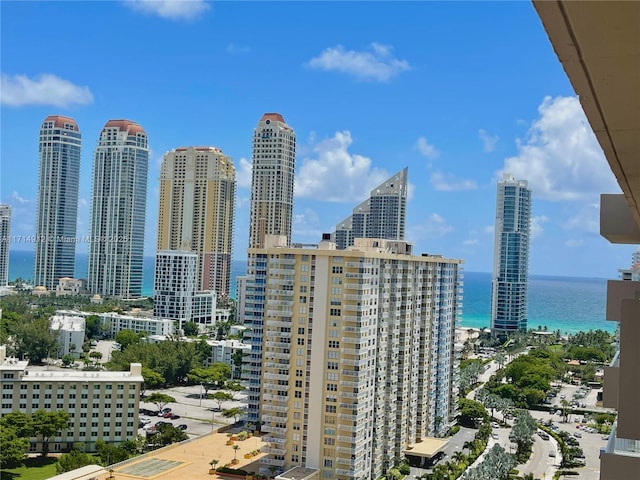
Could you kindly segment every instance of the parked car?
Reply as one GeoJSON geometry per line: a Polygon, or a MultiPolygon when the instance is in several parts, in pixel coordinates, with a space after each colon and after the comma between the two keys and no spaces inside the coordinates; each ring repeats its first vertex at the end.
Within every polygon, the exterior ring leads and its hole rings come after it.
{"type": "Polygon", "coordinates": [[[175,420],[180,418],[180,416],[176,414],[171,414],[170,418],[171,420],[175,420]]]}
{"type": "Polygon", "coordinates": [[[177,428],[183,431],[187,430],[187,428],[188,428],[186,424],[181,424],[177,426],[177,428]]]}
{"type": "Polygon", "coordinates": [[[573,436],[577,438],[582,438],[582,436],[580,432],[575,432],[574,431],[573,436]]]}
{"type": "Polygon", "coordinates": [[[172,413],[170,412],[164,412],[162,416],[165,418],[170,418],[172,417],[172,413]]]}
{"type": "Polygon", "coordinates": [[[155,426],[158,427],[161,425],[170,423],[168,422],[163,421],[159,421],[155,423],[155,426]]]}
{"type": "Polygon", "coordinates": [[[151,419],[147,417],[140,417],[139,420],[142,423],[147,424],[151,423],[151,419]]]}
{"type": "Polygon", "coordinates": [[[172,409],[168,407],[164,408],[162,410],[163,413],[167,413],[172,411],[172,409]]]}
{"type": "Polygon", "coordinates": [[[492,438],[496,440],[500,439],[499,438],[498,434],[494,432],[493,434],[492,432],[492,438]]]}
{"type": "Polygon", "coordinates": [[[550,450],[549,453],[549,457],[555,458],[556,456],[556,452],[554,450],[550,450]]]}

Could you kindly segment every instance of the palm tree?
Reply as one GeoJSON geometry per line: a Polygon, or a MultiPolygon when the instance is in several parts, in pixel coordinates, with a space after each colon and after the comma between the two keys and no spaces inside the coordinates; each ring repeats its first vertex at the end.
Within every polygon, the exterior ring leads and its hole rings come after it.
{"type": "Polygon", "coordinates": [[[237,460],[237,451],[239,450],[240,446],[236,444],[235,443],[232,447],[234,450],[234,460],[237,460]]]}
{"type": "Polygon", "coordinates": [[[459,451],[458,451],[454,453],[453,457],[452,457],[454,461],[459,463],[463,461],[466,457],[466,456],[463,452],[459,451]]]}
{"type": "Polygon", "coordinates": [[[569,413],[568,412],[569,403],[566,399],[562,399],[560,403],[561,403],[562,407],[562,412],[563,420],[565,423],[568,422],[569,413]]]}

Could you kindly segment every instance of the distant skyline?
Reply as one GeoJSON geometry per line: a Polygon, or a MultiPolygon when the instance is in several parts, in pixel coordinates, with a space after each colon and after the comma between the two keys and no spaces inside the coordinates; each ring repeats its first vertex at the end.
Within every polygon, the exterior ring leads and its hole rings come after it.
{"type": "MultiPolygon", "coordinates": [[[[127,118],[145,126],[150,148],[146,222],[145,255],[155,254],[158,215],[159,169],[165,151],[184,146],[216,146],[233,159],[238,176],[233,259],[245,260],[248,237],[252,136],[257,120],[266,112],[280,112],[297,134],[297,147],[292,242],[317,243],[323,232],[330,233],[373,188],[394,173],[408,166],[409,192],[406,239],[415,242],[414,250],[464,259],[466,271],[492,271],[495,184],[505,170],[529,182],[533,197],[530,274],[615,278],[618,268],[628,268],[636,245],[611,245],[599,236],[599,194],[620,191],[531,2],[191,2],[140,1],[110,2],[0,2],[1,86],[0,202],[12,205],[11,236],[34,236],[36,227],[39,126],[49,114],[74,117],[83,135],[78,216],[78,236],[89,236],[93,157],[101,128],[108,119],[127,118]],[[74,54],[51,55],[50,44],[74,54]]],[[[12,249],[33,250],[35,244],[24,241],[10,245],[12,249]]],[[[87,244],[80,243],[77,252],[87,252],[87,244]]]]}

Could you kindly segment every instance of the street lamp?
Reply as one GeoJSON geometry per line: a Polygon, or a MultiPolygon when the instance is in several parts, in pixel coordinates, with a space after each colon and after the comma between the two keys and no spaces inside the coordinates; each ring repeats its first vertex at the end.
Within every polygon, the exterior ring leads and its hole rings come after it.
{"type": "Polygon", "coordinates": [[[203,385],[201,382],[200,387],[201,385],[200,396],[199,394],[200,400],[199,405],[201,408],[202,404],[203,389],[203,385]]]}

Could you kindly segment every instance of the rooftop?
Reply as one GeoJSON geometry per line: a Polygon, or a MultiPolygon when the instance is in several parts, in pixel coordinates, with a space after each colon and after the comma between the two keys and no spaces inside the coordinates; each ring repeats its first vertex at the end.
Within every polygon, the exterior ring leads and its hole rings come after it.
{"type": "Polygon", "coordinates": [[[139,133],[147,135],[145,131],[139,124],[130,120],[124,119],[117,119],[115,120],[110,120],[105,124],[104,129],[111,128],[117,128],[121,131],[128,132],[131,136],[139,133]]]}
{"type": "Polygon", "coordinates": [[[73,131],[80,131],[76,122],[73,118],[64,116],[56,115],[49,115],[43,122],[49,122],[54,121],[54,128],[64,128],[65,124],[71,126],[73,131]]]}

